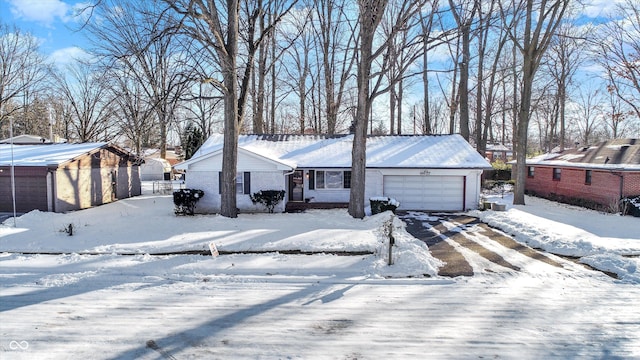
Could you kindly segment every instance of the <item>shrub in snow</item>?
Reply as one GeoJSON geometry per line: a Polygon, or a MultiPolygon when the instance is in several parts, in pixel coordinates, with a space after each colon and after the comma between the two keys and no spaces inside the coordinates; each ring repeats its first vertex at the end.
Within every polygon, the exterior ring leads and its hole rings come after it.
{"type": "Polygon", "coordinates": [[[195,189],[181,189],[173,192],[173,199],[175,207],[174,211],[176,215],[193,215],[195,210],[196,204],[204,195],[204,191],[195,189]]]}
{"type": "Polygon", "coordinates": [[[273,213],[275,206],[284,199],[285,191],[283,190],[262,190],[250,195],[251,200],[254,204],[259,203],[263,204],[267,208],[269,213],[273,213]]]}
{"type": "Polygon", "coordinates": [[[622,211],[623,215],[631,215],[635,217],[640,217],[640,195],[637,196],[624,198],[622,201],[622,211]]]}
{"type": "Polygon", "coordinates": [[[372,215],[374,215],[389,210],[395,213],[395,210],[399,207],[400,203],[395,199],[387,197],[370,197],[371,211],[372,215]]]}

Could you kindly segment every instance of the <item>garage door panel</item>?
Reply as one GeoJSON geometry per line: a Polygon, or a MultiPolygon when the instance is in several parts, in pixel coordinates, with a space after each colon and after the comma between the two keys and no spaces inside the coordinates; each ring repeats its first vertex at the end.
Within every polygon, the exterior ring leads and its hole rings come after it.
{"type": "Polygon", "coordinates": [[[401,203],[399,209],[408,210],[429,210],[452,211],[458,211],[463,209],[464,185],[464,177],[460,176],[384,176],[384,195],[390,197],[394,198],[401,203]]]}

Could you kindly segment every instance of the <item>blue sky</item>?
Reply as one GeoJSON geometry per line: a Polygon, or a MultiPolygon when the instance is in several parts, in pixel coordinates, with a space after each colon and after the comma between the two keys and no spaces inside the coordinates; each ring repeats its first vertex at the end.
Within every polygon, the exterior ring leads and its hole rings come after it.
{"type": "Polygon", "coordinates": [[[88,43],[84,35],[75,31],[80,25],[74,15],[79,7],[87,3],[79,1],[42,0],[0,0],[0,19],[2,23],[17,26],[21,31],[29,32],[41,41],[41,50],[47,55],[51,56],[56,63],[64,63],[72,58],[82,56],[82,49],[87,47],[88,43]]]}
{"type": "MultiPolygon", "coordinates": [[[[73,16],[82,8],[93,1],[90,0],[0,0],[0,20],[6,24],[14,24],[23,31],[28,31],[41,40],[41,50],[52,58],[56,63],[64,63],[73,57],[83,56],[82,49],[88,47],[88,42],[83,33],[76,32],[80,25],[78,17],[73,16]]],[[[591,21],[606,14],[621,0],[586,0],[585,8],[581,11],[582,18],[591,21]]]]}

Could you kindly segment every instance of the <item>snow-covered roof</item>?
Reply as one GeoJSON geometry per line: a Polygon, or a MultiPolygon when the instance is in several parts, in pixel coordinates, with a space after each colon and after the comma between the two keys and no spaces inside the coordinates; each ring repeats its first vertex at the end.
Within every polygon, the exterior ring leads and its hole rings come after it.
{"type": "Polygon", "coordinates": [[[24,134],[22,135],[18,135],[11,138],[4,139],[0,140],[0,144],[8,144],[12,143],[17,144],[31,144],[50,143],[50,140],[40,136],[24,134]]]}
{"type": "Polygon", "coordinates": [[[509,152],[513,151],[510,148],[503,144],[487,144],[486,146],[486,150],[489,151],[502,151],[509,152]]]}
{"type": "Polygon", "coordinates": [[[626,171],[636,171],[640,170],[640,140],[636,139],[616,139],[599,143],[598,145],[581,147],[574,149],[569,149],[561,152],[544,154],[527,160],[527,165],[538,165],[564,167],[570,167],[626,171]]]}
{"type": "MultiPolygon", "coordinates": [[[[484,159],[459,135],[391,135],[389,136],[370,136],[367,140],[367,168],[490,168],[489,163],[484,159]]],[[[300,168],[339,168],[350,167],[353,135],[240,135],[238,147],[272,160],[300,168]]],[[[223,145],[223,135],[212,135],[189,160],[177,166],[183,168],[221,150],[223,145]]]]}
{"type": "Polygon", "coordinates": [[[69,144],[33,145],[21,145],[13,144],[13,150],[11,145],[4,144],[0,144],[0,166],[10,166],[12,163],[12,157],[14,166],[55,166],[76,158],[81,155],[95,151],[107,145],[104,141],[95,143],[69,144]]]}

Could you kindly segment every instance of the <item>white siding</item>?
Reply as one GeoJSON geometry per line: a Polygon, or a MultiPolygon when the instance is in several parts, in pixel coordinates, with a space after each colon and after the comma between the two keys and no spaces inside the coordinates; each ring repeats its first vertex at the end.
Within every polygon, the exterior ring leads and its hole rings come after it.
{"type": "MultiPolygon", "coordinates": [[[[185,184],[186,188],[203,190],[205,194],[201,200],[196,204],[196,213],[220,213],[221,203],[219,191],[219,171],[199,171],[189,170],[186,176],[185,184]]],[[[285,190],[284,176],[282,171],[250,171],[251,183],[251,188],[250,193],[254,193],[260,190],[285,190]]],[[[237,208],[242,212],[266,212],[266,210],[261,204],[252,204],[249,194],[237,194],[236,201],[237,208]]],[[[273,210],[276,212],[284,212],[284,202],[282,202],[273,210]]]]}

